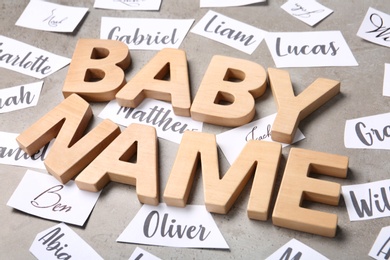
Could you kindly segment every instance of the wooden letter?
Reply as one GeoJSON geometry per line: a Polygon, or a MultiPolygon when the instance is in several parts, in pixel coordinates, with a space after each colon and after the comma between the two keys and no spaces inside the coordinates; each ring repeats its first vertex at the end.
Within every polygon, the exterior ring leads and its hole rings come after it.
{"type": "Polygon", "coordinates": [[[158,174],[158,165],[157,140],[156,131],[154,127],[137,124],[131,124],[89,165],[85,168],[75,180],[77,185],[81,189],[91,191],[97,191],[102,189],[109,181],[113,181],[136,186],[137,193],[139,201],[147,204],[156,205],[159,203],[158,174]],[[136,163],[130,160],[136,156],[136,163]]]}
{"type": "Polygon", "coordinates": [[[117,137],[120,133],[120,129],[116,124],[109,120],[105,120],[87,134],[80,140],[92,116],[92,111],[90,105],[76,94],[72,94],[61,103],[18,136],[17,141],[20,147],[30,155],[34,153],[54,138],[56,138],[44,162],[48,171],[62,183],[66,183],[76,175],[98,155],[102,151],[107,147],[109,143],[117,137]]]}
{"type": "Polygon", "coordinates": [[[335,237],[337,226],[337,215],[318,211],[301,207],[302,200],[307,200],[337,206],[339,202],[340,192],[340,184],[308,177],[310,172],[341,178],[345,178],[347,174],[348,164],[348,158],[344,156],[330,154],[295,148],[291,148],[290,152],[272,217],[273,224],[279,226],[329,237],[335,237]]]}
{"type": "Polygon", "coordinates": [[[134,76],[116,95],[117,103],[122,106],[135,108],[146,98],[151,98],[171,102],[175,114],[181,116],[190,116],[190,107],[191,105],[190,92],[186,54],[183,50],[173,49],[163,49],[157,53],[157,55],[134,76]]]}
{"type": "Polygon", "coordinates": [[[340,92],[340,82],[333,80],[323,78],[319,78],[315,81],[299,95],[295,97],[293,90],[289,74],[287,71],[270,68],[268,70],[269,79],[271,88],[278,107],[278,112],[272,127],[271,136],[274,141],[291,144],[294,138],[299,122],[340,92]]]}
{"type": "Polygon", "coordinates": [[[65,98],[73,93],[77,93],[88,101],[109,101],[114,99],[117,92],[125,83],[125,77],[124,70],[128,68],[131,62],[129,50],[127,46],[123,42],[111,40],[89,39],[80,39],[77,43],[63,88],[63,94],[65,98]]]}
{"type": "Polygon", "coordinates": [[[196,95],[191,108],[191,117],[196,120],[223,126],[241,126],[251,121],[255,114],[255,104],[254,99],[262,95],[266,88],[267,75],[264,69],[261,65],[250,61],[221,56],[214,56],[211,61],[196,95]]]}
{"type": "Polygon", "coordinates": [[[250,218],[262,220],[266,220],[268,216],[268,210],[280,157],[281,153],[281,145],[276,143],[253,140],[247,143],[240,155],[221,180],[219,173],[217,147],[215,135],[204,133],[186,131],[183,136],[176,159],[171,172],[164,194],[164,200],[168,205],[182,207],[186,205],[193,182],[198,161],[200,158],[202,167],[204,194],[206,207],[208,211],[222,214],[226,214],[234,203],[251,176],[255,175],[248,206],[248,214],[250,218]]]}

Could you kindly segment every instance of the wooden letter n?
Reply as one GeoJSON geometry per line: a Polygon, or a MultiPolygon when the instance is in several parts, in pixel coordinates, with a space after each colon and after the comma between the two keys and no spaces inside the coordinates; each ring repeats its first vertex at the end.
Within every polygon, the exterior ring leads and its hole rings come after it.
{"type": "Polygon", "coordinates": [[[83,170],[75,180],[77,185],[81,189],[91,191],[100,191],[109,181],[113,181],[136,186],[138,198],[140,202],[152,205],[157,205],[159,201],[158,165],[157,138],[155,127],[137,124],[131,124],[87,167],[83,170]]]}

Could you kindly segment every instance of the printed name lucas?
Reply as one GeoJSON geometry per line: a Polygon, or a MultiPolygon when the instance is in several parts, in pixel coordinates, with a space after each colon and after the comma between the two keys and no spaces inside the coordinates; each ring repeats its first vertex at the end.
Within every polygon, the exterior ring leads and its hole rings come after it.
{"type": "Polygon", "coordinates": [[[327,44],[320,44],[312,46],[307,45],[297,46],[287,45],[289,46],[284,46],[282,45],[282,41],[280,37],[279,36],[276,40],[276,54],[280,57],[286,56],[291,54],[296,56],[303,55],[307,55],[311,54],[316,55],[326,55],[330,54],[332,56],[336,56],[339,49],[336,45],[334,41],[332,41],[327,44]]]}

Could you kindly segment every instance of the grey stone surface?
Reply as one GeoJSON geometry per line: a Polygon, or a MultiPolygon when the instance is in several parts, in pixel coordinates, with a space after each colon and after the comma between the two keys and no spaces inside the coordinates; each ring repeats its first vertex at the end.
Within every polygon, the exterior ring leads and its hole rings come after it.
{"type": "MultiPolygon", "coordinates": [[[[346,155],[350,160],[347,180],[334,180],[344,185],[357,184],[387,179],[389,175],[389,152],[385,150],[366,150],[346,149],[343,144],[345,121],[349,119],[389,112],[389,98],[382,95],[384,64],[390,62],[390,49],[363,40],[355,35],[369,7],[373,7],[386,13],[390,13],[389,1],[371,0],[337,1],[323,0],[319,2],[335,11],[329,17],[313,28],[290,16],[279,7],[286,1],[271,0],[264,4],[233,8],[211,8],[222,14],[270,32],[311,31],[340,30],[360,65],[356,67],[295,68],[288,68],[295,90],[298,94],[319,76],[341,81],[341,93],[300,123],[300,128],[307,138],[292,146],[318,151],[346,155]]],[[[343,198],[338,207],[309,205],[313,208],[337,214],[339,218],[336,238],[328,238],[277,227],[269,220],[264,222],[251,220],[247,217],[246,209],[250,191],[248,185],[227,215],[212,214],[231,250],[188,249],[140,245],[144,249],[164,259],[264,259],[291,239],[296,238],[331,259],[369,259],[368,253],[381,228],[390,224],[389,218],[350,223],[343,198]]],[[[99,38],[101,17],[176,18],[193,18],[199,21],[209,9],[199,9],[199,1],[185,1],[163,0],[160,12],[147,11],[115,11],[94,9],[92,0],[52,1],[59,3],[90,8],[88,14],[74,33],[51,33],[14,26],[29,1],[3,0],[0,4],[0,34],[70,58],[79,38],[99,38]]],[[[137,245],[115,242],[117,238],[142,206],[137,199],[134,187],[116,183],[111,183],[104,189],[85,227],[71,227],[105,259],[128,259],[137,245]]],[[[56,222],[41,219],[15,210],[5,205],[24,175],[26,168],[0,165],[0,221],[1,225],[0,240],[0,259],[35,259],[29,252],[29,248],[36,234],[56,224],[56,222]]],[[[213,55],[223,55],[250,60],[261,64],[264,68],[276,67],[264,40],[252,55],[247,54],[189,32],[180,48],[187,52],[192,98],[196,93],[204,73],[213,55]]],[[[62,101],[62,85],[67,74],[67,67],[46,78],[38,106],[0,115],[0,131],[20,133],[62,101]]],[[[179,145],[159,138],[160,201],[179,145]]],[[[38,81],[28,76],[0,68],[0,89],[38,81]]],[[[157,53],[155,51],[132,51],[132,69],[125,74],[128,81],[157,53]]],[[[276,109],[270,88],[256,103],[256,119],[275,113],[276,109]]],[[[203,188],[199,173],[189,200],[190,204],[203,204],[203,188]]],[[[290,147],[283,149],[282,163],[278,175],[275,194],[278,190],[290,147]]],[[[95,118],[92,127],[102,120],[96,116],[106,104],[92,103],[95,118]]],[[[228,128],[205,124],[204,131],[217,134],[228,128]]],[[[220,171],[225,173],[230,166],[220,152],[220,171]]]]}

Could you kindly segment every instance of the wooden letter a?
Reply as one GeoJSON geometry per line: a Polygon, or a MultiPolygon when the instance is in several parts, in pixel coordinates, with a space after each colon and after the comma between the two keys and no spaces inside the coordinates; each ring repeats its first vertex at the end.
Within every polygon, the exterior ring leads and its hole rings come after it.
{"type": "Polygon", "coordinates": [[[163,49],[157,53],[155,57],[147,64],[117,93],[116,97],[118,104],[122,106],[135,108],[146,98],[150,98],[167,101],[172,103],[173,110],[176,115],[183,116],[190,116],[190,105],[191,107],[190,90],[188,76],[187,60],[185,52],[183,50],[173,49],[163,49]]]}
{"type": "Polygon", "coordinates": [[[203,179],[203,183],[205,202],[207,210],[215,213],[226,214],[234,203],[241,192],[252,175],[255,175],[248,206],[248,214],[250,218],[261,220],[266,220],[268,217],[268,210],[281,153],[281,144],[254,140],[248,142],[239,156],[221,180],[219,173],[217,147],[215,135],[204,133],[186,131],[183,136],[178,153],[166,186],[164,194],[164,201],[169,205],[183,207],[186,205],[194,178],[198,160],[201,160],[203,179]]]}
{"type": "Polygon", "coordinates": [[[159,202],[158,175],[158,163],[157,140],[156,131],[154,127],[137,124],[131,124],[86,168],[80,174],[75,180],[77,185],[81,189],[91,191],[97,191],[102,189],[109,181],[113,181],[136,186],[138,198],[140,202],[156,206],[159,202]],[[136,162],[131,160],[136,157],[136,162]]]}

